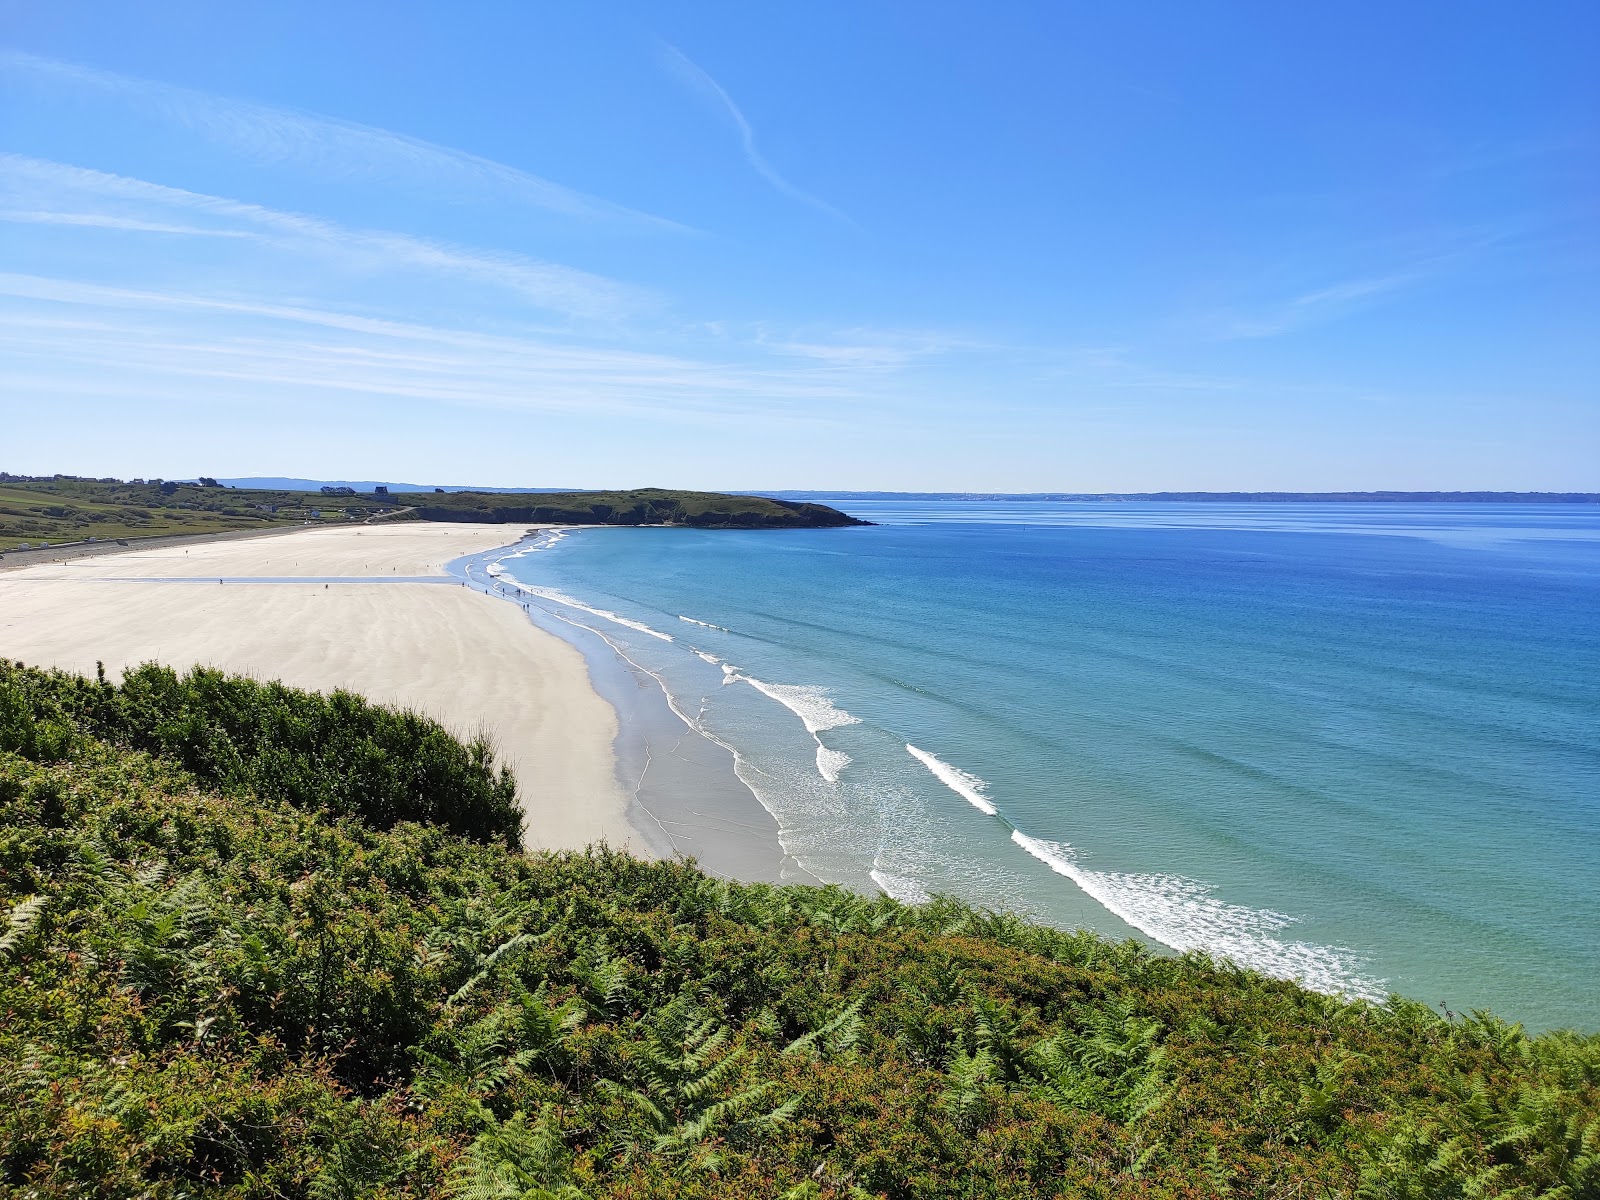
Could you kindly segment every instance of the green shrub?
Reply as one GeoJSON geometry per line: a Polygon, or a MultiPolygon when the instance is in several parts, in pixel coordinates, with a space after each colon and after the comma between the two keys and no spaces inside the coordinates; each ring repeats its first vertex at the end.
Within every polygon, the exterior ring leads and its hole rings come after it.
{"type": "MultiPolygon", "coordinates": [[[[406,818],[354,786],[301,778],[317,762],[330,771],[404,715],[201,675],[182,678],[150,668],[124,687],[12,669],[0,676],[0,1193],[36,1197],[766,1197],[1303,1196],[1592,1198],[1600,1194],[1600,1037],[1528,1034],[1484,1014],[1452,1022],[1413,1002],[1349,1003],[1226,966],[1029,924],[943,899],[915,908],[838,889],[728,884],[681,862],[646,863],[611,851],[533,856],[406,818]],[[350,746],[318,758],[319,736],[350,746]]],[[[461,774],[483,778],[468,747],[457,747],[461,774]]]]}

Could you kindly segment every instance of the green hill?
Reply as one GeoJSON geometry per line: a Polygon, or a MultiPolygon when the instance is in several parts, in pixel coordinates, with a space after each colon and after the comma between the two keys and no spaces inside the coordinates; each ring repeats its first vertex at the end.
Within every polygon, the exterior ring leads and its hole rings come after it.
{"type": "Polygon", "coordinates": [[[808,502],[775,500],[761,497],[656,489],[640,489],[616,492],[530,493],[493,493],[459,492],[406,497],[415,507],[416,516],[426,520],[621,525],[657,525],[747,529],[836,527],[867,524],[823,504],[808,502]]]}
{"type": "Polygon", "coordinates": [[[421,493],[330,495],[319,492],[243,489],[156,480],[131,482],[58,476],[34,479],[0,474],[0,553],[26,545],[257,530],[308,523],[337,523],[378,518],[501,523],[541,523],[690,526],[704,528],[815,528],[865,524],[823,504],[718,494],[651,489],[617,492],[536,493],[421,493]]]}
{"type": "Polygon", "coordinates": [[[201,534],[257,530],[315,521],[325,523],[364,519],[391,509],[386,500],[358,496],[332,497],[316,493],[235,489],[156,481],[93,480],[62,476],[45,479],[25,479],[5,475],[0,478],[0,552],[28,545],[186,534],[201,534]]]}
{"type": "Polygon", "coordinates": [[[512,783],[483,745],[460,745],[430,721],[339,694],[323,697],[204,672],[134,671],[121,686],[0,664],[0,1193],[22,1197],[244,1197],[799,1198],[1186,1197],[1592,1198],[1600,1194],[1600,1038],[1557,1033],[1534,1038],[1488,1015],[1453,1018],[1408,1001],[1347,1003],[1224,965],[1039,927],[943,899],[917,908],[828,888],[730,884],[681,863],[644,863],[620,854],[521,855],[512,783]]]}

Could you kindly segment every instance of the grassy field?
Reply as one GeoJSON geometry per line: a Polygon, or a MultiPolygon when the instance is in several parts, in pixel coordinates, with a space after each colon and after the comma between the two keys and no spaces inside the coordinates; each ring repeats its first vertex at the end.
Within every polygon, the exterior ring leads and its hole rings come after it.
{"type": "Polygon", "coordinates": [[[394,507],[367,497],[326,497],[318,493],[242,490],[186,484],[176,485],[59,478],[47,480],[0,480],[0,552],[30,545],[182,534],[198,534],[259,529],[299,524],[309,521],[336,522],[365,518],[394,507]]]}

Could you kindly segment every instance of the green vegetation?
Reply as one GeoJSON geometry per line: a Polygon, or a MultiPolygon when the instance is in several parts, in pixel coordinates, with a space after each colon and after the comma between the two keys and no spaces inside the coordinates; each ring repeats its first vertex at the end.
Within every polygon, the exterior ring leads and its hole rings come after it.
{"type": "Polygon", "coordinates": [[[146,667],[121,686],[0,665],[0,1191],[16,1196],[489,1197],[715,1197],[1350,1196],[1412,1198],[1600,1197],[1600,1037],[1526,1034],[1486,1014],[1454,1019],[1409,1002],[1347,1003],[1196,957],[1173,958],[940,900],[917,908],[829,889],[728,884],[680,863],[646,863],[602,850],[551,857],[516,853],[516,815],[485,747],[447,747],[429,723],[358,702],[146,667]]]}
{"type": "Polygon", "coordinates": [[[157,481],[125,483],[117,480],[92,480],[61,476],[48,479],[23,479],[0,476],[0,552],[28,545],[180,534],[200,534],[252,530],[300,524],[315,519],[326,522],[365,518],[390,509],[389,504],[364,497],[325,497],[317,493],[244,490],[157,481]]]}
{"type": "Polygon", "coordinates": [[[70,477],[28,478],[0,475],[0,552],[39,544],[256,530],[315,521],[324,523],[383,518],[495,523],[660,524],[716,528],[831,527],[863,523],[822,504],[653,489],[619,492],[537,493],[404,493],[391,496],[327,495],[317,492],[236,489],[156,480],[128,482],[70,477]]]}
{"type": "Polygon", "coordinates": [[[831,527],[866,524],[837,510],[818,503],[774,500],[761,497],[654,489],[613,492],[533,493],[441,493],[407,497],[415,506],[415,515],[426,520],[621,525],[673,525],[706,528],[774,528],[831,527]]]}

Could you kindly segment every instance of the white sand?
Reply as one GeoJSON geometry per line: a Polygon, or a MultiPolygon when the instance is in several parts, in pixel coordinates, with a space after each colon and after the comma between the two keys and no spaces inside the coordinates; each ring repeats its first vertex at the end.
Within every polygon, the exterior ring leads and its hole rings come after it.
{"type": "Polygon", "coordinates": [[[32,578],[283,577],[295,576],[400,578],[442,574],[442,566],[455,558],[514,542],[527,526],[400,522],[367,526],[314,526],[286,533],[192,545],[133,547],[121,552],[23,568],[32,578]]]}
{"type": "Polygon", "coordinates": [[[151,658],[181,669],[199,663],[322,691],[340,687],[428,713],[461,735],[487,731],[519,781],[531,848],[578,848],[600,839],[644,853],[647,848],[627,820],[627,803],[615,776],[616,713],[594,692],[580,651],[529,623],[517,606],[453,584],[379,582],[435,574],[445,561],[514,541],[524,527],[418,523],[354,528],[315,528],[291,534],[178,547],[156,547],[0,572],[0,657],[92,674],[99,659],[112,675],[151,658]],[[372,583],[242,583],[137,582],[132,579],[291,577],[370,577],[372,583]]]}

